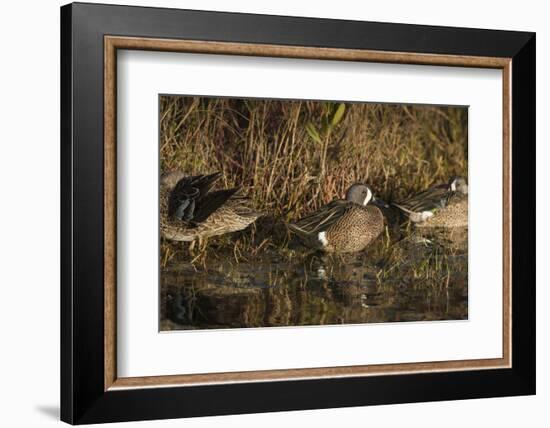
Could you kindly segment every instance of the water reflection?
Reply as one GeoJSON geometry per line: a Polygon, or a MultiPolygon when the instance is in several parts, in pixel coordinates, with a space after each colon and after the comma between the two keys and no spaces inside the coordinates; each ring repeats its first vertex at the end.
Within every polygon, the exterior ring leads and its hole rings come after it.
{"type": "Polygon", "coordinates": [[[343,256],[331,256],[318,253],[302,254],[291,257],[269,252],[245,263],[236,263],[230,255],[205,267],[198,267],[184,261],[177,261],[161,271],[161,330],[206,329],[392,322],[406,321],[467,319],[468,310],[467,267],[467,230],[450,233],[415,233],[393,245],[390,251],[382,241],[362,253],[343,256]]]}

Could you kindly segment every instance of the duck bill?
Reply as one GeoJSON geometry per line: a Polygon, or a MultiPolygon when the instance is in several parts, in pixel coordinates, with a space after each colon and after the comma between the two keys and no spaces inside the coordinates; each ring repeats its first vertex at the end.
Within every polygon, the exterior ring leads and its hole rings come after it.
{"type": "Polygon", "coordinates": [[[375,205],[379,207],[385,208],[389,208],[389,204],[388,204],[384,201],[380,199],[373,196],[372,200],[371,202],[375,205]]]}

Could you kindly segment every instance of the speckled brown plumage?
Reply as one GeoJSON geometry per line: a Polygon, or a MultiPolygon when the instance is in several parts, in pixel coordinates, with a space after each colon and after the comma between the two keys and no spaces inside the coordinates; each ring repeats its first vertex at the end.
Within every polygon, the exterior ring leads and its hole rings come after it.
{"type": "Polygon", "coordinates": [[[468,226],[468,195],[454,194],[456,195],[452,196],[447,204],[444,208],[439,209],[435,215],[424,222],[415,224],[418,227],[439,227],[443,228],[466,227],[468,226]]]}
{"type": "Polygon", "coordinates": [[[397,209],[414,224],[418,227],[432,227],[447,228],[468,226],[468,185],[465,177],[455,176],[450,179],[447,183],[435,185],[423,191],[398,202],[391,204],[397,209]]]}
{"type": "Polygon", "coordinates": [[[294,223],[289,225],[290,229],[299,236],[304,243],[308,246],[328,252],[344,253],[361,251],[380,235],[384,226],[384,218],[379,208],[372,205],[363,206],[353,202],[344,200],[335,200],[314,213],[301,219],[294,223]],[[324,232],[325,244],[319,238],[320,232],[324,232]]]}
{"type": "Polygon", "coordinates": [[[218,177],[213,175],[209,176],[202,176],[186,177],[184,172],[179,171],[166,174],[161,178],[160,189],[160,228],[162,236],[166,239],[177,241],[191,241],[237,231],[244,229],[258,218],[259,214],[247,206],[248,200],[238,189],[211,191],[212,184],[218,177]],[[175,217],[172,205],[174,193],[185,181],[200,180],[206,178],[205,185],[201,188],[202,194],[197,199],[196,218],[201,221],[187,222],[175,217]]]}

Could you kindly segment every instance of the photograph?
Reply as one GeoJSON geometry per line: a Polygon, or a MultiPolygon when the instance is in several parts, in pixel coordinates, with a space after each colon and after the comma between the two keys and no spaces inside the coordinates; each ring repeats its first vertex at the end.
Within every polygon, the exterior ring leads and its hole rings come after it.
{"type": "Polygon", "coordinates": [[[159,96],[159,210],[160,252],[159,256],[160,296],[159,330],[164,331],[180,330],[285,327],[468,319],[468,106],[365,103],[340,101],[237,98],[164,94],[159,96]]]}

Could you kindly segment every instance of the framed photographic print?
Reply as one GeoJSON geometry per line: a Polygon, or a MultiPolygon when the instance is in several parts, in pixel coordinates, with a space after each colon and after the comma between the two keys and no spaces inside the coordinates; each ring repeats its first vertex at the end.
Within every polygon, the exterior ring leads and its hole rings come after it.
{"type": "Polygon", "coordinates": [[[61,356],[62,420],[75,424],[535,394],[535,37],[532,33],[86,4],[61,7],[62,247],[61,356]]]}

